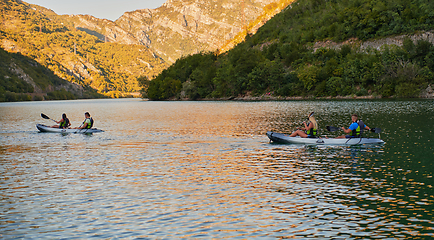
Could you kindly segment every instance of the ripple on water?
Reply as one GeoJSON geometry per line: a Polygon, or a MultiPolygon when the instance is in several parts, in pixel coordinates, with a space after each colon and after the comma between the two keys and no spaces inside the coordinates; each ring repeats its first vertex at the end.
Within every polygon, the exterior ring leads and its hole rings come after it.
{"type": "MultiPolygon", "coordinates": [[[[65,109],[81,111],[79,117],[69,114],[72,121],[82,120],[81,107],[85,106],[99,120],[98,127],[105,129],[106,133],[90,135],[71,135],[42,134],[30,129],[15,132],[2,124],[0,131],[0,192],[0,230],[5,238],[274,238],[425,238],[433,237],[433,197],[432,159],[428,155],[433,152],[429,132],[422,131],[423,117],[433,117],[433,102],[378,101],[234,102],[148,102],[132,100],[52,103],[39,103],[28,108],[24,105],[15,105],[7,110],[12,121],[27,127],[29,122],[39,122],[40,111],[53,116],[65,109]],[[314,110],[323,133],[331,135],[323,130],[325,125],[347,126],[350,112],[357,111],[369,126],[383,128],[381,136],[387,143],[379,146],[335,147],[269,144],[264,134],[268,130],[290,132],[304,120],[306,113],[314,110]],[[30,111],[36,111],[38,119],[27,119],[30,111]],[[105,122],[100,119],[111,119],[105,122]]],[[[0,121],[5,121],[0,113],[0,121]]]]}

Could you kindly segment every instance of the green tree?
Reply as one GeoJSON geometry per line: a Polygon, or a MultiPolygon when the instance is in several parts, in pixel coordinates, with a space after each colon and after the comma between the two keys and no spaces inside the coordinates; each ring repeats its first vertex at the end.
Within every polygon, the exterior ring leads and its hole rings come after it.
{"type": "Polygon", "coordinates": [[[147,96],[147,91],[150,85],[150,81],[151,82],[146,76],[139,76],[141,77],[137,78],[137,81],[141,89],[140,88],[140,92],[142,96],[142,98],[146,98],[147,96]]]}
{"type": "Polygon", "coordinates": [[[308,91],[312,90],[315,86],[317,82],[317,75],[320,69],[317,66],[313,65],[308,65],[306,64],[302,66],[297,70],[297,75],[299,79],[303,82],[304,86],[304,88],[308,91]]]}

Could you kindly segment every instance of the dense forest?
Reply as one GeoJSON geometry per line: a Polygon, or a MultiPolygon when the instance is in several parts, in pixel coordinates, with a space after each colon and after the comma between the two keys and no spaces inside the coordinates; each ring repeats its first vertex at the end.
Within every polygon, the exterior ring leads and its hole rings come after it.
{"type": "Polygon", "coordinates": [[[186,57],[180,59],[150,82],[145,78],[138,79],[144,90],[143,96],[154,100],[177,99],[183,98],[193,100],[200,99],[227,98],[246,95],[257,96],[267,94],[275,96],[296,96],[315,97],[356,95],[360,96],[369,95],[385,97],[415,97],[434,80],[434,45],[425,39],[414,41],[408,37],[403,40],[402,46],[384,45],[379,49],[374,48],[360,49],[360,43],[367,40],[372,40],[401,35],[408,35],[434,30],[434,4],[429,0],[299,0],[274,17],[258,30],[257,34],[247,36],[245,41],[226,53],[218,55],[214,53],[202,53],[186,57]],[[315,43],[328,41],[341,42],[353,39],[339,48],[313,48],[315,43]]]}

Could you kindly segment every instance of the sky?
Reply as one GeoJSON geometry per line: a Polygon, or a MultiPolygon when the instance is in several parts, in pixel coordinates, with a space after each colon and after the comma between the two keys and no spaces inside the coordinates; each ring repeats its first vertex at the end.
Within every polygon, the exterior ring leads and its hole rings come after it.
{"type": "Polygon", "coordinates": [[[113,21],[119,18],[124,12],[131,11],[148,8],[153,9],[160,7],[167,0],[23,0],[25,2],[38,5],[52,10],[56,13],[60,15],[67,14],[88,14],[98,18],[108,19],[113,21]]]}

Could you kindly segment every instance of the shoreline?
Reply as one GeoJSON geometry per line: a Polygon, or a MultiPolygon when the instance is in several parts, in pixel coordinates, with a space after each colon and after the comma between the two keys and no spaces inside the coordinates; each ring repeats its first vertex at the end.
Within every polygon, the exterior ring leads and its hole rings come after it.
{"type": "Polygon", "coordinates": [[[355,99],[353,100],[368,99],[370,100],[375,99],[434,99],[434,92],[430,84],[426,89],[422,90],[418,97],[412,97],[404,98],[392,96],[390,97],[384,98],[380,95],[375,95],[355,96],[357,95],[337,96],[334,97],[330,96],[323,97],[307,96],[298,96],[288,97],[278,96],[274,96],[270,93],[259,96],[255,96],[247,95],[234,97],[218,98],[202,98],[194,100],[187,98],[172,98],[167,101],[276,101],[299,100],[348,100],[355,99]]]}
{"type": "MultiPolygon", "coordinates": [[[[434,99],[434,97],[423,97],[405,98],[393,97],[395,96],[385,98],[381,97],[367,96],[344,96],[330,97],[332,96],[324,97],[315,97],[311,96],[305,97],[300,96],[290,97],[286,97],[276,96],[278,97],[270,96],[260,96],[256,97],[248,96],[243,97],[238,97],[216,98],[207,98],[192,100],[187,98],[179,99],[175,98],[164,100],[154,100],[157,101],[288,101],[295,100],[293,101],[314,100],[391,100],[396,99],[394,100],[404,99],[423,100],[427,100],[434,99]]],[[[153,99],[149,101],[154,101],[153,99]]]]}
{"type": "MultiPolygon", "coordinates": [[[[295,96],[291,97],[275,96],[269,93],[258,96],[254,96],[248,95],[234,97],[214,98],[201,98],[194,100],[187,98],[176,98],[176,97],[164,100],[155,100],[158,101],[287,101],[294,100],[298,101],[305,100],[365,100],[396,99],[406,99],[423,100],[434,99],[434,91],[430,84],[426,89],[422,90],[418,97],[409,97],[405,98],[393,96],[389,97],[383,97],[380,95],[375,95],[355,96],[357,95],[337,96],[334,97],[330,96],[321,97],[309,96],[295,96]]],[[[129,95],[133,98],[140,98],[146,100],[154,101],[147,98],[141,98],[138,93],[129,95]]],[[[27,102],[40,101],[56,101],[54,100],[34,100],[34,99],[27,102]]],[[[100,98],[82,98],[85,99],[102,99],[100,98]]],[[[117,98],[103,97],[110,99],[115,99],[117,98]]],[[[82,100],[80,99],[68,99],[71,100],[82,100]]],[[[127,97],[117,97],[120,98],[129,98],[127,97]]],[[[12,101],[15,102],[21,102],[19,101],[12,101]]]]}

